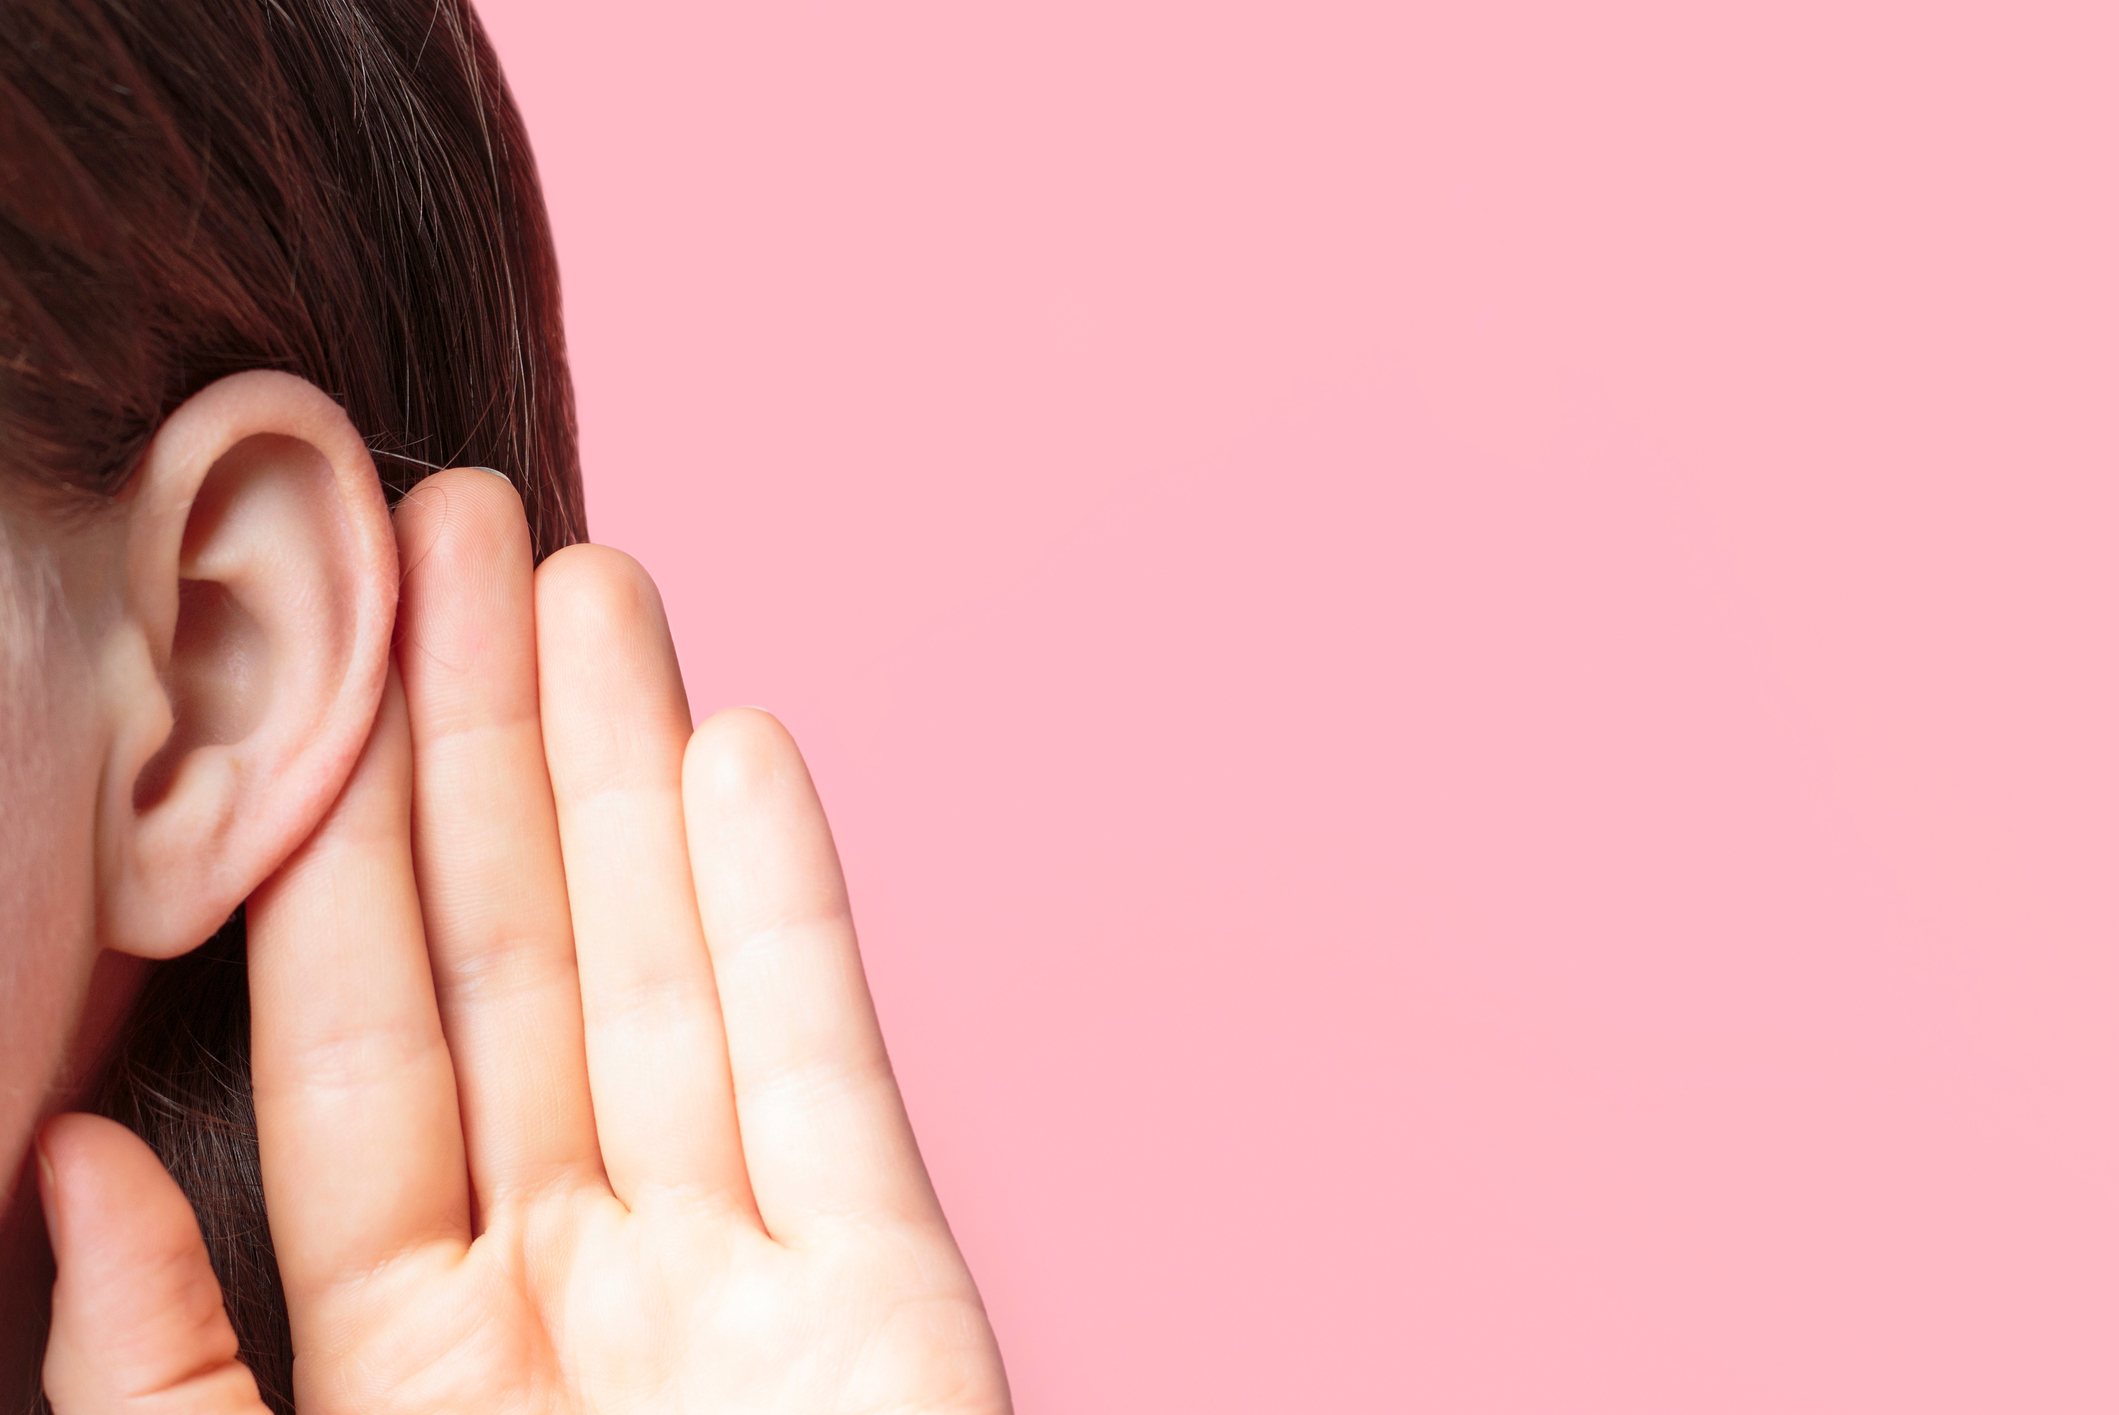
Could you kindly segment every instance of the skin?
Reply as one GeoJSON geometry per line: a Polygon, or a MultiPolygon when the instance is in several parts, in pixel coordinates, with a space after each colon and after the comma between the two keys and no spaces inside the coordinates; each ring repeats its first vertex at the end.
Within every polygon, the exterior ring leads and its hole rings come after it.
{"type": "MultiPolygon", "coordinates": [[[[300,1410],[1007,1411],[1009,1395],[989,1325],[925,1174],[884,1052],[825,816],[793,741],[766,713],[725,712],[693,731],[658,595],[638,565],[608,549],[576,546],[533,570],[519,502],[502,479],[462,469],[431,477],[397,511],[386,589],[405,565],[395,655],[376,655],[376,697],[358,722],[363,624],[325,624],[345,649],[336,668],[280,675],[287,627],[264,623],[219,710],[222,729],[297,745],[279,769],[298,797],[263,831],[222,799],[238,880],[251,868],[254,1068],[266,1196],[293,1324],[300,1410]],[[354,722],[341,764],[331,735],[354,722]]],[[[145,1145],[109,1121],[61,1113],[38,1131],[38,1184],[58,1265],[44,1383],[60,1415],[108,1411],[257,1412],[188,1207],[145,1145]]],[[[100,957],[156,916],[93,879],[100,957]]],[[[295,597],[325,608],[359,599],[373,571],[354,533],[312,538],[317,557],[346,556],[358,593],[295,597]]],[[[207,697],[239,629],[205,628],[195,676],[207,697]]],[[[169,791],[250,789],[208,760],[169,791]]],[[[98,854],[103,869],[125,868],[124,840],[98,854]]],[[[175,891],[181,878],[135,869],[175,891]]]]}
{"type": "Polygon", "coordinates": [[[12,1180],[0,1243],[0,1399],[25,1400],[37,1381],[37,1342],[51,1271],[23,1161],[33,1125],[83,1093],[148,961],[193,948],[316,826],[363,747],[383,688],[395,594],[395,543],[364,444],[334,403],[301,380],[263,371],[220,381],[167,418],[124,494],[108,507],[52,506],[0,483],[0,673],[0,1016],[0,1175],[12,1180]]]}
{"type": "MultiPolygon", "coordinates": [[[[70,620],[52,549],[28,518],[0,510],[0,802],[40,802],[42,811],[0,808],[0,995],[9,1021],[0,1040],[0,1175],[19,1176],[30,1129],[39,1112],[72,1091],[66,1063],[69,1019],[84,1012],[97,952],[93,944],[93,737],[83,716],[92,677],[83,645],[70,620]]],[[[33,1188],[18,1180],[0,1227],[0,1396],[19,1395],[34,1377],[36,1354],[32,1343],[51,1278],[33,1188]]]]}

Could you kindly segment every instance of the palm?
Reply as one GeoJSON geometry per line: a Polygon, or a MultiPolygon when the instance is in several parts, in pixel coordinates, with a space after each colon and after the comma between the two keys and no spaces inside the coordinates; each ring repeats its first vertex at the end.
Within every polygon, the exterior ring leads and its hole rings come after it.
{"type": "Polygon", "coordinates": [[[408,1254],[406,1278],[380,1281],[332,1315],[354,1337],[328,1386],[304,1372],[305,1410],[358,1410],[375,1414],[473,1408],[495,1411],[989,1411],[996,1408],[983,1315],[974,1293],[954,1282],[924,1286],[902,1280],[947,1254],[946,1243],[912,1231],[866,1235],[821,1257],[788,1249],[722,1213],[678,1204],[657,1212],[630,1212],[611,1195],[560,1195],[498,1219],[465,1253],[408,1254]]]}
{"type": "Polygon", "coordinates": [[[518,507],[502,482],[449,472],[409,499],[398,518],[407,575],[396,683],[346,792],[312,840],[251,903],[253,1058],[266,1195],[296,1343],[296,1404],[304,1415],[426,1411],[1005,1412],[1009,1402],[990,1328],[921,1165],[870,1006],[834,850],[799,754],[763,713],[726,713],[693,733],[654,589],[629,561],[588,547],[560,554],[532,577],[518,507]]]}

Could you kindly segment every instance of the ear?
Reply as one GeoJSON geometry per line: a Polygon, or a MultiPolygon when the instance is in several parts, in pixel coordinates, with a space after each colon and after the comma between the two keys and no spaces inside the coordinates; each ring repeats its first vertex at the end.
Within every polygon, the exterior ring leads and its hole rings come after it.
{"type": "Polygon", "coordinates": [[[369,733],[385,681],[399,578],[389,513],[365,444],[339,406],[313,385],[285,373],[255,370],[220,380],[186,401],[160,427],[123,501],[122,618],[103,637],[98,689],[110,728],[97,820],[99,933],[104,947],[152,958],[172,957],[199,944],[306,838],[341,789],[369,733]]]}

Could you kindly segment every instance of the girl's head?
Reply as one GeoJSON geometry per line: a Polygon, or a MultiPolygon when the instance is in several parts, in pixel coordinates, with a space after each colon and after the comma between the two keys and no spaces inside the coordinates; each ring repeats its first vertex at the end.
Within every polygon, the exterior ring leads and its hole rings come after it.
{"type": "MultiPolygon", "coordinates": [[[[522,125],[466,0],[11,0],[0,6],[0,1166],[11,1183],[39,1111],[103,1085],[100,1102],[151,1132],[200,1206],[243,1327],[242,1234],[263,1231],[246,1186],[240,966],[166,965],[136,1001],[117,957],[171,958],[202,942],[297,842],[336,793],[381,685],[396,580],[384,506],[435,466],[470,463],[502,469],[521,491],[540,555],[583,535],[584,521],[551,241],[522,125]]],[[[240,961],[239,924],[216,955],[240,961]]],[[[250,1352],[269,1391],[273,1355],[250,1352]]]]}

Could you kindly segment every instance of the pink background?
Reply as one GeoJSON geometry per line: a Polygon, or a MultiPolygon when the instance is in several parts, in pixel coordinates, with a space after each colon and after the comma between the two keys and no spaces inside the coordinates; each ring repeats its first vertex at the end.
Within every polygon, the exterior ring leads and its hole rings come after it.
{"type": "Polygon", "coordinates": [[[762,701],[801,736],[834,815],[888,1032],[933,1170],[996,1318],[1024,1412],[2099,1411],[2119,1409],[2119,546],[2119,23],[2110,4],[1111,2],[484,3],[543,161],[564,266],[596,535],[643,558],[671,601],[696,710],[762,701]]]}

